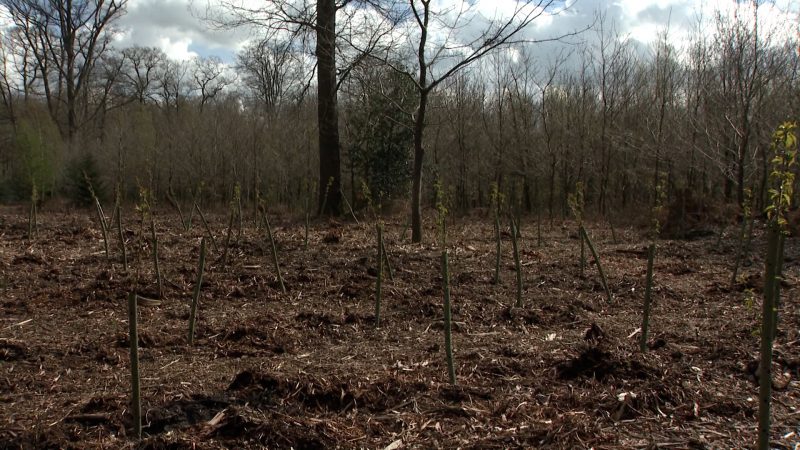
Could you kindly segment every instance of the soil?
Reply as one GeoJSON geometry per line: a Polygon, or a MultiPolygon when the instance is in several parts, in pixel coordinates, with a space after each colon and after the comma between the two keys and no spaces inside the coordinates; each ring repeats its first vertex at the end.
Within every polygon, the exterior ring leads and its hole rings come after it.
{"type": "MultiPolygon", "coordinates": [[[[523,219],[521,250],[524,280],[523,307],[514,307],[516,287],[509,233],[504,233],[500,285],[494,285],[494,238],[490,219],[478,215],[454,220],[448,226],[457,385],[449,384],[444,353],[441,262],[431,215],[424,245],[411,244],[402,217],[387,220],[385,237],[394,279],[384,280],[381,327],[374,327],[376,237],[372,224],[313,221],[305,249],[303,221],[271,216],[286,293],[280,291],[265,231],[247,217],[240,237],[232,236],[227,266],[220,259],[228,219],[225,214],[206,214],[221,250],[211,245],[200,298],[194,346],[187,346],[188,318],[203,228],[199,220],[186,232],[172,211],[159,211],[156,218],[164,292],[160,304],[139,307],[139,351],[142,387],[143,439],[137,442],[131,436],[127,295],[131,291],[152,299],[158,295],[149,247],[131,210],[123,214],[130,269],[123,271],[115,232],[110,235],[111,261],[107,260],[93,211],[43,212],[35,239],[27,239],[27,213],[20,207],[0,210],[0,448],[83,448],[207,449],[228,448],[597,448],[747,448],[755,443],[758,390],[756,376],[764,244],[760,230],[755,238],[753,256],[732,288],[729,279],[736,245],[732,228],[717,246],[716,235],[686,241],[658,240],[650,346],[640,353],[638,341],[649,239],[637,229],[617,229],[616,243],[605,223],[588,224],[614,297],[609,304],[593,262],[580,277],[578,241],[575,223],[542,224],[542,245],[538,245],[535,221],[523,219]]],[[[794,448],[800,440],[800,309],[797,304],[800,246],[792,237],[787,242],[779,331],[774,351],[773,447],[794,448]]]]}

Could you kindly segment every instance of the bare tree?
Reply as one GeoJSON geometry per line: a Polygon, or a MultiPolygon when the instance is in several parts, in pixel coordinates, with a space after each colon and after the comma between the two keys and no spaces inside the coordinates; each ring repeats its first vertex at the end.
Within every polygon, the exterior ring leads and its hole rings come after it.
{"type": "Polygon", "coordinates": [[[292,46],[296,42],[305,44],[307,38],[312,37],[314,41],[314,54],[316,62],[318,117],[319,165],[319,188],[318,206],[320,213],[335,215],[339,213],[341,208],[341,175],[340,146],[338,122],[336,31],[336,22],[337,12],[346,6],[350,0],[343,0],[339,3],[334,0],[304,0],[298,1],[284,0],[272,1],[261,7],[253,7],[241,0],[222,0],[221,5],[223,13],[216,11],[210,6],[206,17],[215,25],[226,27],[255,26],[264,27],[271,33],[278,33],[287,38],[292,46]]]}
{"type": "Polygon", "coordinates": [[[158,70],[156,83],[159,97],[164,109],[173,109],[178,110],[186,97],[189,95],[189,87],[187,79],[187,75],[189,68],[186,63],[179,61],[172,61],[168,60],[161,65],[158,70]]]}
{"type": "MultiPolygon", "coordinates": [[[[475,11],[474,5],[464,2],[455,10],[437,10],[430,0],[408,0],[408,5],[402,8],[407,14],[393,17],[405,17],[410,22],[408,39],[414,42],[416,54],[416,69],[412,71],[391,63],[398,58],[387,56],[396,51],[395,45],[387,45],[383,60],[393,68],[413,80],[417,88],[418,102],[414,117],[414,157],[412,173],[411,214],[412,242],[422,242],[421,200],[423,163],[425,152],[423,143],[428,103],[431,93],[444,81],[496,49],[520,43],[538,43],[563,40],[582,31],[574,31],[544,38],[525,38],[521,33],[538,19],[548,14],[557,14],[556,6],[562,4],[553,0],[515,3],[512,11],[504,17],[496,17],[491,21],[475,11]],[[486,21],[478,36],[463,38],[459,42],[452,34],[474,21],[486,21]],[[431,39],[431,28],[450,30],[443,42],[431,39]]],[[[382,10],[395,12],[401,7],[399,3],[390,8],[382,10]]]]}
{"type": "Polygon", "coordinates": [[[14,100],[16,96],[15,93],[16,83],[14,82],[13,75],[9,70],[14,58],[13,54],[10,50],[12,43],[11,39],[0,30],[0,98],[4,112],[0,117],[10,122],[14,127],[16,117],[14,100]]]}
{"type": "Polygon", "coordinates": [[[234,82],[225,72],[225,68],[221,60],[215,57],[197,57],[193,59],[192,76],[193,84],[192,89],[199,94],[200,108],[201,114],[207,103],[214,100],[226,87],[234,82]]]}
{"type": "Polygon", "coordinates": [[[122,65],[121,79],[123,84],[131,97],[142,104],[149,100],[154,99],[156,91],[158,70],[167,62],[167,56],[161,49],[154,47],[146,47],[134,46],[126,48],[121,51],[122,65]]]}
{"type": "Polygon", "coordinates": [[[598,206],[601,214],[605,215],[608,211],[610,183],[614,169],[612,163],[618,159],[614,156],[616,146],[611,141],[621,107],[622,97],[627,84],[631,69],[629,47],[628,42],[619,35],[613,22],[609,23],[605,15],[599,15],[596,29],[597,39],[596,47],[591,55],[594,61],[593,70],[600,97],[600,113],[599,148],[600,154],[598,164],[600,180],[598,206]]]}
{"type": "Polygon", "coordinates": [[[273,39],[266,38],[262,40],[247,46],[237,55],[237,68],[244,84],[252,94],[256,102],[265,112],[274,113],[280,105],[288,91],[294,55],[292,54],[290,45],[286,42],[280,42],[273,39]]]}
{"type": "Polygon", "coordinates": [[[124,11],[128,0],[0,0],[0,5],[6,7],[16,28],[20,31],[35,59],[42,78],[51,115],[61,126],[62,133],[71,140],[77,133],[82,124],[81,109],[79,102],[88,86],[95,62],[106,50],[111,39],[109,27],[124,11]],[[66,109],[66,125],[59,121],[57,104],[63,104],[66,109]],[[57,75],[55,80],[50,79],[51,74],[57,75]]]}

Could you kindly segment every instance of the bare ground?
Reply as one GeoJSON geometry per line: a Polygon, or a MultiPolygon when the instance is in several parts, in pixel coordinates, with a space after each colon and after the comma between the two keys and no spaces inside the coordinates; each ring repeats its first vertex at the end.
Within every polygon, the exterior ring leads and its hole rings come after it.
{"type": "MultiPolygon", "coordinates": [[[[615,298],[608,304],[593,264],[581,279],[578,264],[579,244],[571,224],[543,227],[544,246],[537,245],[535,222],[523,223],[524,308],[514,308],[515,281],[508,233],[504,235],[501,285],[492,285],[494,245],[490,223],[482,217],[457,220],[449,227],[457,387],[447,383],[443,346],[440,250],[435,244],[413,245],[401,238],[403,218],[388,222],[386,236],[395,280],[385,281],[382,326],[374,328],[375,236],[371,226],[322,222],[313,223],[308,250],[304,249],[302,222],[273,219],[287,294],[279,290],[263,232],[248,222],[224,269],[212,246],[201,297],[196,343],[191,349],[186,344],[188,314],[202,233],[199,222],[185,233],[170,210],[157,215],[165,293],[161,307],[140,307],[139,333],[145,435],[138,448],[166,449],[267,448],[750,448],[756,437],[757,391],[756,378],[763,243],[758,236],[752,264],[742,270],[741,282],[729,289],[734,241],[709,237],[693,241],[659,241],[650,352],[640,354],[637,342],[645,277],[647,240],[634,229],[618,230],[619,243],[614,243],[604,223],[590,226],[615,298]]],[[[42,214],[38,238],[27,241],[27,215],[20,209],[0,208],[0,448],[137,448],[130,436],[129,379],[126,296],[131,289],[151,298],[156,293],[148,245],[138,240],[139,225],[125,224],[129,253],[140,252],[126,275],[121,268],[116,238],[111,239],[113,264],[107,263],[99,230],[89,211],[42,214]]],[[[795,449],[800,439],[800,310],[797,302],[800,248],[794,237],[787,242],[780,331],[775,347],[773,433],[774,447],[795,449]]],[[[221,246],[224,241],[225,217],[220,213],[209,218],[221,246]]]]}

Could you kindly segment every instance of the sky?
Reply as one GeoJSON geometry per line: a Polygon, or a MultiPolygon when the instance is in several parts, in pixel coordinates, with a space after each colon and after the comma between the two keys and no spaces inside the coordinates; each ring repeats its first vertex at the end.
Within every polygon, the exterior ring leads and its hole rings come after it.
{"type": "MultiPolygon", "coordinates": [[[[272,3],[268,0],[128,0],[127,11],[115,25],[117,31],[115,47],[122,48],[135,45],[160,48],[173,60],[187,60],[197,56],[217,56],[227,65],[234,63],[237,52],[264,33],[262,28],[215,30],[204,18],[208,9],[219,8],[222,1],[253,7],[261,7],[272,3]]],[[[604,14],[608,28],[612,25],[620,39],[630,39],[642,51],[647,51],[660,32],[669,29],[669,38],[678,49],[685,45],[692,30],[700,20],[710,21],[718,10],[730,14],[738,4],[751,4],[749,0],[631,0],[565,0],[557,2],[560,6],[541,15],[523,34],[526,39],[544,39],[584,28],[595,22],[599,14],[604,14]]],[[[455,33],[444,26],[432,27],[431,38],[432,43],[447,41],[449,45],[470,40],[486,23],[486,19],[501,18],[518,4],[518,0],[431,0],[435,11],[443,11],[452,18],[463,5],[470,5],[470,12],[477,14],[478,20],[465,21],[455,33]]],[[[759,11],[760,28],[773,28],[782,33],[796,37],[800,36],[800,0],[759,0],[762,5],[759,11]]],[[[529,55],[539,60],[550,58],[559,53],[557,45],[532,46],[529,55]]],[[[573,48],[591,44],[598,34],[590,31],[571,41],[573,48]]],[[[2,6],[0,6],[0,30],[8,25],[2,6]]],[[[413,36],[405,39],[409,49],[414,45],[413,36]]],[[[710,24],[705,27],[708,35],[714,32],[710,24]]]]}
{"type": "MultiPolygon", "coordinates": [[[[237,51],[249,41],[258,36],[260,30],[211,30],[202,17],[206,7],[218,5],[218,0],[129,0],[128,11],[117,24],[121,32],[117,38],[117,46],[124,47],[134,45],[160,47],[171,59],[184,60],[197,56],[218,56],[224,61],[232,61],[237,51]]],[[[669,26],[670,38],[678,44],[684,41],[699,17],[712,18],[716,9],[731,11],[737,3],[732,0],[566,0],[567,8],[553,16],[545,14],[536,21],[528,32],[537,37],[560,34],[584,27],[594,21],[599,11],[613,21],[620,35],[636,40],[646,46],[652,43],[658,32],[669,26]]],[[[786,33],[799,34],[797,12],[784,12],[798,9],[795,1],[780,0],[761,6],[760,17],[762,21],[780,28],[786,33]]],[[[515,0],[472,0],[474,9],[487,17],[500,17],[507,8],[513,8],[515,0]]],[[[461,4],[456,0],[433,0],[437,7],[447,9],[450,4],[461,4]]],[[[233,0],[254,5],[265,4],[267,0],[233,0]]],[[[469,33],[468,26],[460,32],[469,33]]]]}

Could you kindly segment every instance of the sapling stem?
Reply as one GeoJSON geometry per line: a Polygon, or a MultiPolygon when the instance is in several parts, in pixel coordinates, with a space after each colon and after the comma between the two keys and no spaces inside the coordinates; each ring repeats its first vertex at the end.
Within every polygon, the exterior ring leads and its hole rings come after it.
{"type": "Polygon", "coordinates": [[[522,272],[519,254],[517,227],[512,216],[511,221],[511,226],[512,246],[516,272],[516,300],[515,307],[523,307],[522,292],[522,272]]]}
{"type": "Polygon", "coordinates": [[[196,322],[196,316],[201,288],[203,279],[203,274],[205,266],[206,250],[205,238],[201,238],[200,252],[198,266],[198,272],[197,281],[194,288],[190,311],[189,322],[188,345],[193,346],[196,322]]]}
{"type": "Polygon", "coordinates": [[[774,308],[773,306],[774,316],[772,326],[773,330],[772,335],[773,341],[777,336],[777,332],[779,320],[779,312],[781,301],[781,282],[783,279],[783,271],[784,249],[785,237],[783,233],[780,233],[778,237],[778,248],[775,265],[776,266],[775,273],[776,279],[775,279],[773,288],[774,292],[773,298],[774,308]]]}
{"type": "Polygon", "coordinates": [[[387,275],[390,281],[394,281],[393,270],[389,258],[389,254],[386,248],[386,239],[381,239],[383,259],[387,275]]]}
{"type": "Polygon", "coordinates": [[[322,202],[319,213],[321,215],[325,214],[327,203],[329,191],[332,186],[334,181],[334,177],[330,177],[328,180],[324,193],[322,202]]]}
{"type": "Polygon", "coordinates": [[[767,450],[771,448],[769,444],[771,420],[770,415],[770,408],[772,389],[772,359],[776,306],[776,286],[779,282],[777,278],[777,269],[781,229],[773,225],[768,228],[768,241],[765,265],[765,275],[764,298],[762,309],[762,320],[759,370],[759,409],[758,432],[758,450],[767,450]]]}
{"type": "Polygon", "coordinates": [[[134,293],[129,293],[128,298],[129,332],[130,363],[131,371],[131,386],[132,398],[131,402],[133,434],[137,439],[141,439],[141,411],[140,382],[138,348],[137,313],[137,295],[134,293]]]}
{"type": "MultiPolygon", "coordinates": [[[[187,216],[186,231],[188,232],[190,231],[193,223],[195,211],[194,207],[190,207],[188,217],[187,216]]],[[[197,204],[196,200],[193,197],[192,201],[192,205],[197,204]]]]}
{"type": "Polygon", "coordinates": [[[644,299],[643,320],[641,330],[640,345],[640,349],[643,353],[647,351],[648,334],[651,308],[651,295],[653,279],[653,272],[654,260],[656,248],[655,244],[651,244],[648,248],[648,256],[644,299]]]}
{"type": "Polygon", "coordinates": [[[216,240],[204,215],[198,204],[195,201],[194,205],[194,209],[198,212],[207,234],[214,248],[215,253],[219,251],[219,249],[216,240]]]}
{"type": "Polygon", "coordinates": [[[305,220],[304,241],[304,250],[308,250],[309,232],[309,218],[310,214],[306,212],[305,216],[305,220]]]}
{"type": "Polygon", "coordinates": [[[118,238],[122,257],[123,268],[126,273],[128,270],[128,263],[126,246],[122,226],[121,207],[118,203],[115,208],[116,214],[115,214],[117,222],[116,220],[118,238]]]}
{"type": "Polygon", "coordinates": [[[450,280],[448,256],[447,243],[447,226],[446,219],[447,215],[446,200],[439,179],[435,184],[435,189],[437,200],[436,204],[438,212],[437,223],[440,232],[442,253],[441,254],[441,264],[444,302],[444,330],[446,361],[448,370],[449,380],[452,385],[456,385],[456,377],[454,363],[452,344],[452,323],[450,289],[450,280]]]}
{"type": "Polygon", "coordinates": [[[264,209],[263,214],[264,221],[267,229],[268,235],[274,266],[281,292],[286,293],[285,285],[281,274],[279,261],[276,244],[274,238],[270,223],[268,217],[266,209],[264,209]]]}
{"type": "Polygon", "coordinates": [[[189,231],[189,227],[188,223],[185,219],[180,205],[172,193],[171,186],[166,195],[168,202],[174,207],[178,214],[181,224],[185,231],[189,231]]]}
{"type": "Polygon", "coordinates": [[[442,271],[444,298],[444,323],[445,345],[446,359],[450,384],[456,385],[456,378],[452,345],[451,312],[451,303],[450,294],[449,275],[448,252],[445,246],[442,251],[442,271]]]}
{"type": "Polygon", "coordinates": [[[237,245],[241,240],[243,228],[243,219],[241,197],[241,192],[237,185],[236,201],[238,221],[237,228],[237,237],[236,239],[237,245]]]}
{"type": "Polygon", "coordinates": [[[227,264],[227,261],[229,250],[232,233],[235,213],[235,211],[231,208],[230,215],[229,223],[228,225],[227,232],[222,259],[222,265],[223,269],[227,264]]]}
{"type": "Polygon", "coordinates": [[[94,200],[99,223],[100,226],[104,244],[104,249],[107,260],[110,260],[110,256],[108,238],[108,229],[102,208],[97,197],[92,194],[94,196],[94,200]]]}
{"type": "Polygon", "coordinates": [[[583,226],[581,224],[579,227],[580,251],[580,259],[579,263],[580,267],[580,277],[585,278],[586,257],[585,256],[585,242],[582,230],[583,230],[583,226]]]}
{"type": "Polygon", "coordinates": [[[380,315],[381,309],[382,289],[383,267],[384,256],[383,249],[383,233],[382,224],[376,224],[377,238],[377,247],[378,251],[377,258],[377,273],[376,282],[375,305],[375,326],[376,328],[380,326],[380,315]]]}
{"type": "Polygon", "coordinates": [[[719,251],[720,250],[723,237],[727,228],[727,224],[723,224],[721,225],[720,225],[715,246],[715,250],[719,251]]]}
{"type": "Polygon", "coordinates": [[[496,254],[495,261],[495,270],[494,274],[493,283],[496,285],[500,284],[500,276],[501,254],[501,235],[499,218],[499,214],[496,207],[494,209],[494,219],[495,245],[496,254]]]}
{"type": "Polygon", "coordinates": [[[102,237],[103,237],[104,249],[107,261],[110,261],[110,255],[108,239],[108,233],[109,227],[101,204],[93,188],[91,181],[85,171],[83,175],[95,206],[102,237]]]}
{"type": "Polygon", "coordinates": [[[157,284],[158,294],[158,298],[163,298],[163,282],[159,264],[158,247],[158,239],[156,233],[155,225],[155,221],[151,219],[151,234],[153,249],[153,258],[154,268],[157,284]]]}
{"type": "Polygon", "coordinates": [[[582,233],[583,227],[584,197],[584,192],[583,183],[579,181],[576,184],[574,193],[568,195],[568,205],[578,224],[578,231],[580,243],[580,259],[579,263],[580,269],[580,276],[583,280],[585,273],[586,261],[585,250],[584,233],[582,233]]]}
{"type": "Polygon", "coordinates": [[[612,237],[612,243],[616,245],[618,243],[617,236],[614,225],[613,221],[609,218],[608,220],[612,237]]]}
{"type": "Polygon", "coordinates": [[[341,197],[347,206],[350,213],[357,225],[361,225],[360,224],[349,201],[347,200],[347,196],[340,190],[341,197]]]}
{"type": "Polygon", "coordinates": [[[786,215],[791,205],[795,180],[794,169],[798,154],[797,123],[787,122],[778,127],[774,134],[771,149],[774,154],[770,176],[771,187],[769,191],[771,202],[765,211],[768,217],[767,236],[767,253],[765,258],[764,299],[762,307],[761,347],[759,370],[758,450],[770,450],[770,417],[772,385],[772,361],[773,343],[777,330],[778,309],[780,302],[780,281],[783,263],[783,235],[788,222],[786,215]]]}
{"type": "Polygon", "coordinates": [[[541,226],[541,212],[537,212],[537,246],[541,248],[543,244],[543,240],[541,226]]]}
{"type": "Polygon", "coordinates": [[[752,200],[752,191],[749,189],[745,189],[745,199],[742,204],[742,221],[736,249],[736,253],[732,270],[730,285],[731,290],[735,287],[737,280],[740,267],[746,257],[747,249],[749,246],[749,234],[753,229],[748,225],[754,220],[751,216],[752,200]]]}
{"type": "Polygon", "coordinates": [[[580,232],[591,252],[597,265],[598,271],[601,277],[601,281],[607,296],[608,301],[611,302],[612,300],[612,295],[608,285],[606,276],[601,264],[599,256],[595,248],[584,227],[582,225],[580,228],[580,232]]]}
{"type": "Polygon", "coordinates": [[[36,206],[35,201],[32,200],[30,209],[29,213],[28,234],[28,239],[33,241],[34,235],[35,226],[36,218],[36,206]]]}
{"type": "Polygon", "coordinates": [[[108,225],[109,230],[115,227],[117,223],[118,219],[118,208],[120,204],[120,199],[118,191],[115,193],[114,208],[112,212],[112,214],[110,222],[108,225]]]}
{"type": "Polygon", "coordinates": [[[400,239],[401,242],[405,240],[405,237],[409,228],[410,228],[410,223],[408,222],[406,222],[401,230],[400,239]]]}

